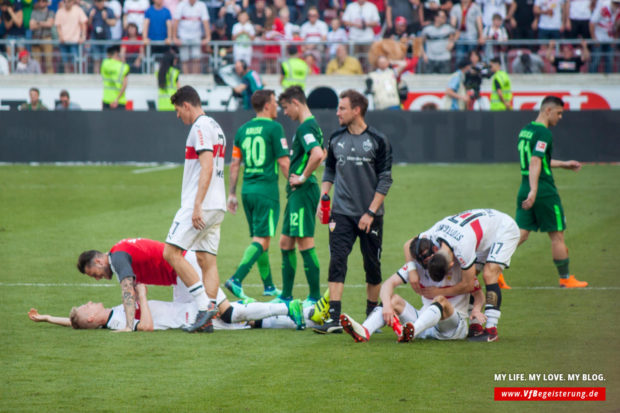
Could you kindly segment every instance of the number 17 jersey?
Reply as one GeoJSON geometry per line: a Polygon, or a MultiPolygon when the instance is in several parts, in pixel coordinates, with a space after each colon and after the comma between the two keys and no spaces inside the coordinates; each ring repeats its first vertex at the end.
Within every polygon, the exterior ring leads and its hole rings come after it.
{"type": "Polygon", "coordinates": [[[278,166],[277,159],[288,155],[288,146],[282,126],[273,119],[256,117],[240,127],[235,136],[233,156],[240,157],[244,164],[242,194],[260,194],[275,200],[279,200],[278,181],[278,166]]]}

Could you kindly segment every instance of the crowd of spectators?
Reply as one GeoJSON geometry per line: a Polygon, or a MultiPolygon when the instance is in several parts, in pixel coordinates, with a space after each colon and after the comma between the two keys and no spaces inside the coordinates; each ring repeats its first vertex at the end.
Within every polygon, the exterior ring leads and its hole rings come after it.
{"type": "Polygon", "coordinates": [[[407,45],[408,59],[415,59],[413,70],[422,73],[450,73],[471,50],[480,50],[485,60],[500,56],[509,70],[528,72],[560,70],[563,66],[553,63],[570,51],[580,63],[575,65],[594,72],[619,70],[613,56],[618,54],[617,46],[603,42],[618,39],[620,31],[620,0],[354,0],[118,0],[1,0],[0,39],[14,40],[18,50],[12,51],[9,44],[0,46],[0,53],[18,58],[16,73],[69,73],[75,70],[79,44],[83,44],[88,60],[88,71],[98,71],[106,46],[93,41],[115,41],[121,44],[121,57],[130,65],[132,73],[144,71],[145,47],[154,42],[152,53],[163,54],[170,44],[178,46],[183,73],[203,73],[214,55],[211,40],[233,41],[233,48],[220,48],[217,58],[230,63],[241,59],[262,73],[277,73],[282,52],[279,45],[269,46],[252,44],[258,40],[303,42],[298,49],[314,73],[355,73],[375,70],[367,58],[370,43],[382,39],[390,39],[407,45]],[[530,46],[510,50],[504,46],[489,46],[488,40],[503,41],[510,39],[542,39],[546,42],[562,39],[590,39],[604,43],[582,44],[556,55],[547,47],[530,46]],[[344,51],[337,42],[366,42],[344,51]],[[22,40],[40,40],[35,45],[22,40]],[[335,42],[326,46],[322,42],[335,42]]]}

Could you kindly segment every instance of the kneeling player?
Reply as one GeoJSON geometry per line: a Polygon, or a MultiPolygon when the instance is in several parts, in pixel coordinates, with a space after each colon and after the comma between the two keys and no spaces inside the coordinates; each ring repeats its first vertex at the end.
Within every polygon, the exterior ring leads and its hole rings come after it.
{"type": "MultiPolygon", "coordinates": [[[[473,309],[469,318],[478,322],[484,322],[486,318],[481,312],[484,297],[475,276],[462,280],[463,274],[458,266],[439,277],[431,277],[422,259],[413,261],[410,251],[411,240],[405,244],[405,255],[409,262],[382,284],[380,294],[382,305],[374,309],[363,324],[358,323],[346,314],[341,314],[341,323],[345,331],[354,337],[356,342],[366,342],[374,332],[386,324],[393,327],[399,336],[398,342],[407,342],[417,338],[425,338],[443,340],[454,340],[466,338],[468,333],[468,318],[469,292],[453,296],[437,295],[431,299],[422,295],[423,289],[432,287],[442,289],[453,286],[462,281],[468,285],[474,298],[473,309]],[[393,293],[395,287],[409,282],[415,292],[421,295],[423,306],[419,311],[401,297],[393,293]]],[[[415,238],[416,248],[426,251],[432,251],[432,241],[415,238]]]]}
{"type": "MultiPolygon", "coordinates": [[[[231,329],[250,328],[248,324],[243,322],[262,319],[275,316],[289,316],[298,330],[305,328],[303,311],[300,300],[294,300],[289,303],[258,303],[242,304],[228,301],[223,291],[219,288],[217,299],[218,308],[222,311],[214,321],[211,328],[220,329],[231,329]]],[[[131,328],[135,331],[146,331],[176,329],[184,329],[191,325],[198,311],[197,305],[193,302],[168,302],[146,299],[146,288],[144,284],[136,284],[136,290],[138,296],[139,308],[135,322],[131,328]]],[[[48,315],[40,315],[35,308],[29,311],[29,319],[38,322],[45,322],[80,329],[88,329],[105,328],[113,330],[122,330],[126,328],[126,318],[123,305],[110,308],[105,308],[102,303],[88,303],[72,309],[69,317],[56,317],[48,315]]]]}

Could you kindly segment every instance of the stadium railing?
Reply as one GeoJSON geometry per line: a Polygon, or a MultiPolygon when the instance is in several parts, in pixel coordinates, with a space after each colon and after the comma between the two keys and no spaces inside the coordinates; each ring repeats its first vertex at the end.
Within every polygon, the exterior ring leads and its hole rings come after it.
{"type": "MultiPolygon", "coordinates": [[[[331,46],[343,42],[319,42],[310,44],[303,42],[257,40],[252,42],[252,67],[262,73],[279,73],[279,62],[286,60],[286,45],[296,45],[305,53],[310,49],[317,59],[317,63],[323,73],[331,56],[329,52],[331,46]]],[[[92,46],[137,45],[144,46],[144,54],[140,67],[135,71],[150,75],[156,71],[160,53],[154,53],[153,48],[159,46],[170,46],[164,42],[152,42],[145,44],[141,41],[115,41],[89,40],[78,45],[78,52],[71,60],[72,73],[82,74],[96,73],[94,56],[90,51],[92,46]]],[[[536,53],[545,61],[546,72],[550,72],[550,66],[546,59],[546,49],[549,45],[549,40],[529,40],[487,41],[483,46],[474,41],[459,41],[456,46],[466,46],[479,49],[485,61],[496,55],[500,56],[510,73],[511,63],[521,52],[536,53]]],[[[5,48],[11,74],[15,72],[18,61],[17,46],[24,46],[29,49],[34,45],[51,44],[55,47],[52,54],[53,68],[44,67],[46,62],[45,55],[34,56],[41,64],[43,73],[62,73],[64,69],[58,41],[54,40],[0,39],[0,49],[5,48]]],[[[210,73],[225,65],[232,63],[234,46],[239,43],[232,41],[214,41],[201,48],[202,52],[200,60],[201,73],[210,73]]],[[[599,64],[595,72],[620,72],[620,40],[601,42],[590,39],[586,41],[590,50],[591,59],[599,59],[599,64]]],[[[361,46],[361,50],[367,50],[373,42],[356,42],[350,41],[346,43],[350,55],[359,58],[367,72],[372,69],[368,63],[367,52],[359,52],[361,46]]],[[[556,55],[558,55],[562,44],[578,46],[583,42],[579,39],[564,39],[555,41],[556,55]]],[[[452,65],[455,69],[457,58],[456,47],[452,50],[452,65]]],[[[200,43],[186,43],[179,47],[196,45],[200,43]]],[[[127,54],[128,59],[134,59],[137,55],[127,54]]],[[[584,65],[584,73],[590,65],[584,65]]]]}

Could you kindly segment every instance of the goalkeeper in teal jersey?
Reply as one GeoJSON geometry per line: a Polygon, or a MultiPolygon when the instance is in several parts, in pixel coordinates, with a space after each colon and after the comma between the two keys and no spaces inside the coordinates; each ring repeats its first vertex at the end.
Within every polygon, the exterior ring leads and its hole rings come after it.
{"type": "Polygon", "coordinates": [[[552,159],[551,155],[553,143],[549,127],[557,125],[562,118],[564,103],[560,98],[553,96],[548,96],[543,99],[537,119],[524,127],[520,132],[518,138],[518,147],[520,158],[522,180],[517,199],[516,221],[521,233],[519,245],[528,239],[530,231],[536,231],[547,232],[551,240],[552,256],[560,277],[559,283],[561,287],[570,288],[582,288],[588,286],[587,282],[579,281],[569,273],[569,260],[568,251],[564,239],[564,231],[566,227],[566,222],[560,198],[553,177],[551,168],[557,167],[577,171],[581,170],[581,164],[576,160],[562,161],[552,159]]]}
{"type": "Polygon", "coordinates": [[[324,158],[323,141],[323,135],[320,128],[306,103],[306,98],[302,88],[298,86],[291,86],[280,94],[278,101],[284,112],[291,120],[300,122],[291,145],[290,164],[290,172],[287,188],[287,204],[284,212],[282,234],[280,241],[280,246],[282,254],[282,275],[283,279],[282,292],[279,299],[285,301],[291,300],[297,262],[295,247],[298,246],[303,260],[304,268],[309,287],[309,294],[304,303],[304,307],[315,304],[321,297],[320,288],[320,269],[314,242],[315,217],[320,195],[320,191],[317,179],[313,173],[324,158]]]}
{"type": "Polygon", "coordinates": [[[283,176],[288,177],[289,169],[288,147],[282,126],[274,120],[277,115],[277,104],[274,91],[263,89],[252,94],[251,102],[257,116],[241,126],[235,136],[232,160],[229,175],[230,190],[227,205],[228,210],[234,214],[238,206],[236,191],[241,161],[244,163],[242,195],[243,206],[249,226],[252,243],[246,250],[234,275],[224,285],[236,296],[247,301],[253,300],[243,292],[242,282],[256,262],[264,285],[264,295],[277,296],[280,292],[273,283],[269,260],[268,249],[270,241],[275,234],[280,211],[278,181],[278,166],[283,176]]]}

